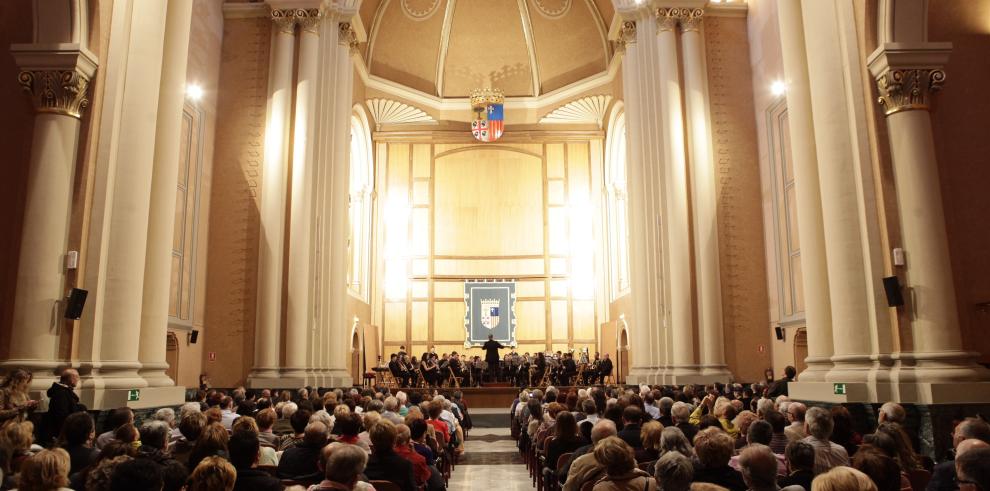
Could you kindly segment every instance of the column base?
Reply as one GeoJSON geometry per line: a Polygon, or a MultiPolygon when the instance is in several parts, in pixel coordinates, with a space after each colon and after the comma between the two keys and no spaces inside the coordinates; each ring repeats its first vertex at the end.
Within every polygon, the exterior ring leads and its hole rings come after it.
{"type": "Polygon", "coordinates": [[[948,352],[920,353],[899,353],[889,356],[894,364],[891,376],[891,382],[944,383],[990,381],[990,370],[976,363],[978,353],[956,351],[948,352]]]}
{"type": "Polygon", "coordinates": [[[248,375],[248,379],[256,378],[273,379],[278,379],[281,375],[281,370],[277,367],[253,367],[248,375]]]}
{"type": "Polygon", "coordinates": [[[168,368],[168,363],[153,364],[144,363],[138,373],[147,383],[148,387],[172,387],[176,385],[174,381],[165,373],[168,368]]]}
{"type": "Polygon", "coordinates": [[[869,355],[838,355],[831,357],[833,366],[825,376],[825,382],[837,383],[856,383],[860,382],[865,383],[874,380],[873,375],[875,373],[874,366],[874,362],[869,355]]]}
{"type": "Polygon", "coordinates": [[[120,407],[129,407],[134,409],[169,406],[177,406],[185,403],[185,387],[178,386],[170,387],[145,387],[123,388],[84,388],[79,390],[80,402],[86,405],[89,410],[105,410],[120,407]],[[130,400],[136,397],[136,400],[130,400]]]}
{"type": "Polygon", "coordinates": [[[788,385],[789,397],[794,400],[840,404],[845,403],[882,403],[890,401],[901,403],[930,404],[949,404],[984,403],[990,399],[990,382],[962,382],[948,383],[944,382],[890,383],[793,382],[788,385]],[[845,394],[835,394],[837,385],[844,385],[845,394]]]}
{"type": "Polygon", "coordinates": [[[632,385],[647,384],[654,383],[655,377],[656,375],[654,371],[646,367],[632,367],[625,378],[625,383],[632,385]]]}
{"type": "Polygon", "coordinates": [[[717,377],[721,381],[728,381],[734,378],[732,372],[728,369],[727,365],[716,365],[702,365],[700,372],[700,376],[706,376],[717,377]]]}
{"type": "Polygon", "coordinates": [[[798,375],[797,379],[801,381],[812,382],[825,382],[827,374],[833,367],[831,360],[827,357],[809,357],[804,360],[808,367],[798,375]]]}
{"type": "Polygon", "coordinates": [[[332,388],[349,388],[354,386],[353,376],[345,369],[327,369],[324,376],[325,387],[332,388]]]}
{"type": "Polygon", "coordinates": [[[270,377],[260,377],[252,375],[247,378],[246,387],[252,389],[299,389],[307,385],[307,380],[305,376],[301,377],[284,377],[280,376],[270,377]]]}
{"type": "Polygon", "coordinates": [[[84,389],[121,389],[125,390],[149,387],[149,382],[139,375],[141,364],[134,362],[123,362],[112,361],[104,362],[81,363],[79,368],[82,373],[90,372],[81,377],[80,387],[84,389]]]}

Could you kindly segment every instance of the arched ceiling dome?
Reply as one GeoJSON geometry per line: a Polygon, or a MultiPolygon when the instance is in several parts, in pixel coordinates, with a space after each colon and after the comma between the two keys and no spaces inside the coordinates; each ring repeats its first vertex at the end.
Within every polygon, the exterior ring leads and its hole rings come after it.
{"type": "Polygon", "coordinates": [[[370,74],[426,94],[447,98],[467,97],[473,89],[487,87],[500,88],[509,97],[539,96],[607,71],[612,52],[607,39],[608,24],[614,14],[610,0],[364,0],[361,9],[361,21],[368,33],[368,40],[363,53],[370,74]]]}

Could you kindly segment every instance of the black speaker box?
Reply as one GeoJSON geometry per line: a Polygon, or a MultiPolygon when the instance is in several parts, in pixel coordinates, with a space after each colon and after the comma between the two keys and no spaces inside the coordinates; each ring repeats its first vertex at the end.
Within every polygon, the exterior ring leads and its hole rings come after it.
{"type": "Polygon", "coordinates": [[[76,320],[80,319],[82,314],[86,299],[88,295],[88,291],[83,289],[73,288],[70,293],[66,301],[66,306],[64,314],[64,319],[76,320]]]}
{"type": "Polygon", "coordinates": [[[888,307],[899,307],[904,305],[904,302],[898,277],[897,276],[883,277],[883,281],[888,307]]]}
{"type": "Polygon", "coordinates": [[[195,344],[197,343],[199,331],[197,330],[192,330],[189,334],[189,340],[190,344],[195,344]]]}
{"type": "Polygon", "coordinates": [[[784,328],[781,326],[777,326],[776,325],[775,330],[776,339],[782,341],[784,340],[784,328]]]}

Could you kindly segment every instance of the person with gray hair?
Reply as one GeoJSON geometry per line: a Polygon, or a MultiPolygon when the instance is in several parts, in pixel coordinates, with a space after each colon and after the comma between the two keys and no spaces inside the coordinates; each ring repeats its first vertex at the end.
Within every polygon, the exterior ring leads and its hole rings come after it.
{"type": "MultiPolygon", "coordinates": [[[[790,402],[787,406],[786,414],[790,422],[789,426],[785,428],[785,433],[789,441],[795,441],[800,440],[808,436],[805,426],[807,408],[804,403],[796,402],[790,402]]],[[[829,420],[831,423],[831,416],[829,420]]]]}
{"type": "Polygon", "coordinates": [[[154,419],[166,423],[170,429],[176,427],[176,415],[174,409],[168,407],[164,407],[156,411],[154,415],[154,419]]]}
{"type": "Polygon", "coordinates": [[[740,471],[747,486],[750,491],[775,491],[779,489],[776,482],[778,471],[778,462],[776,457],[767,445],[753,443],[744,448],[739,456],[740,471]]]}
{"type": "Polygon", "coordinates": [[[398,412],[398,399],[393,396],[389,396],[384,401],[382,417],[397,425],[403,423],[404,419],[398,412]]]}
{"type": "Polygon", "coordinates": [[[692,408],[689,404],[679,401],[673,404],[671,411],[673,426],[681,430],[687,440],[691,443],[698,431],[698,427],[690,423],[690,416],[692,412],[692,408]]]}
{"type": "Polygon", "coordinates": [[[887,423],[897,423],[903,425],[906,418],[906,413],[903,407],[899,404],[892,402],[885,402],[880,408],[878,414],[878,424],[887,423]]]}
{"type": "MultiPolygon", "coordinates": [[[[970,439],[990,443],[990,424],[983,420],[978,418],[969,417],[957,424],[952,433],[952,443],[958,457],[961,443],[970,439]]],[[[932,477],[927,488],[928,491],[947,491],[957,489],[955,461],[951,459],[936,465],[932,473],[932,477]]]]}
{"type": "Polygon", "coordinates": [[[664,427],[673,426],[673,423],[671,411],[674,404],[673,398],[668,397],[661,397],[658,402],[658,406],[660,411],[660,416],[658,420],[664,427]]]}
{"type": "MultiPolygon", "coordinates": [[[[654,476],[658,484],[658,491],[687,491],[691,488],[691,483],[693,479],[694,469],[691,459],[687,456],[676,451],[671,451],[662,455],[657,461],[654,470],[654,476]]],[[[676,430],[676,428],[664,428],[667,429],[672,429],[676,430]]]]}
{"type": "Polygon", "coordinates": [[[693,448],[682,431],[676,427],[665,427],[661,433],[659,453],[661,457],[667,453],[675,452],[688,457],[694,457],[694,452],[693,448]]]}
{"type": "Polygon", "coordinates": [[[594,449],[595,445],[606,438],[617,435],[617,428],[613,421],[606,419],[600,419],[594,426],[591,432],[592,444],[577,449],[572,456],[572,460],[566,464],[561,474],[566,477],[564,481],[563,491],[579,491],[586,482],[595,482],[605,476],[605,467],[597,461],[594,455],[594,449]]]}
{"type": "Polygon", "coordinates": [[[765,419],[767,414],[772,411],[777,411],[773,400],[768,398],[762,398],[757,401],[757,408],[756,412],[758,417],[761,419],[765,419]]]}
{"type": "Polygon", "coordinates": [[[810,444],[815,450],[815,462],[814,471],[816,475],[826,472],[836,466],[848,466],[850,462],[848,454],[844,447],[829,440],[833,429],[833,423],[831,411],[820,407],[811,407],[804,416],[806,429],[808,436],[800,441],[810,444]]]}
{"type": "Polygon", "coordinates": [[[325,480],[319,484],[318,489],[354,489],[367,464],[368,456],[362,449],[353,445],[336,445],[330,452],[325,461],[325,480]]]}
{"type": "Polygon", "coordinates": [[[298,409],[298,405],[293,402],[287,402],[278,407],[277,405],[276,410],[280,416],[273,425],[273,432],[277,435],[284,435],[296,433],[295,432],[290,422],[292,416],[298,409]]]}

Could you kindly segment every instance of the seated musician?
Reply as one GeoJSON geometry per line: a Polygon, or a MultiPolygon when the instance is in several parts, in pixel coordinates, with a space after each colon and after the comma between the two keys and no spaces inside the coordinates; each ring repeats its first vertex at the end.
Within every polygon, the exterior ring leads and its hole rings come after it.
{"type": "Polygon", "coordinates": [[[563,356],[561,364],[561,369],[560,380],[562,385],[567,386],[571,384],[571,382],[577,371],[577,367],[572,353],[568,353],[563,356]]]}
{"type": "MultiPolygon", "coordinates": [[[[448,361],[448,366],[450,370],[446,375],[452,372],[454,377],[461,377],[463,373],[463,367],[458,354],[455,350],[451,355],[448,361]]],[[[453,381],[450,382],[453,384],[453,381]]]]}
{"type": "Polygon", "coordinates": [[[480,386],[483,374],[485,368],[485,364],[479,356],[474,356],[471,361],[470,366],[472,381],[475,386],[480,386]]]}
{"type": "Polygon", "coordinates": [[[585,370],[585,379],[588,384],[591,385],[595,384],[599,376],[601,360],[600,355],[597,351],[594,356],[594,359],[591,363],[585,370]]]}
{"type": "Polygon", "coordinates": [[[419,366],[422,375],[427,386],[434,386],[438,370],[432,355],[427,352],[422,355],[419,366]]]}
{"type": "Polygon", "coordinates": [[[388,364],[389,371],[393,376],[401,385],[401,387],[407,387],[409,377],[407,372],[404,369],[402,363],[401,363],[397,354],[392,354],[390,357],[390,361],[388,364]]]}
{"type": "MultiPolygon", "coordinates": [[[[407,379],[406,386],[411,386],[415,382],[416,376],[414,368],[416,364],[410,359],[408,355],[400,355],[400,364],[401,368],[407,379]]],[[[413,356],[413,360],[415,359],[413,356]]]]}
{"type": "Polygon", "coordinates": [[[547,369],[547,361],[544,353],[540,352],[536,354],[536,360],[534,364],[535,368],[533,375],[533,383],[539,385],[547,369]]]}
{"type": "Polygon", "coordinates": [[[528,352],[525,355],[519,358],[516,371],[514,371],[516,386],[521,387],[525,387],[529,381],[530,357],[528,352]]]}

